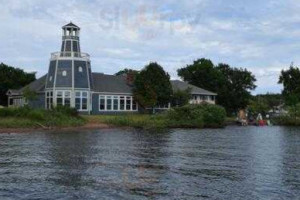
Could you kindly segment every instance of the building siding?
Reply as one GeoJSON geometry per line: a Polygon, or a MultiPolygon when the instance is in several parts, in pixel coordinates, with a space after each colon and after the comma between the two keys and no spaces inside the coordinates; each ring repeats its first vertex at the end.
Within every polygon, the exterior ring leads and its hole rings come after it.
{"type": "Polygon", "coordinates": [[[54,83],[55,71],[56,65],[56,61],[51,61],[49,67],[48,75],[47,77],[46,84],[46,88],[53,88],[54,83]]]}
{"type": "Polygon", "coordinates": [[[70,60],[59,60],[58,63],[56,78],[56,83],[55,87],[72,87],[72,61],[70,60]],[[65,76],[62,75],[63,71],[66,71],[67,73],[67,75],[65,76]]]}
{"type": "Polygon", "coordinates": [[[74,61],[74,74],[75,88],[88,88],[89,86],[88,81],[89,83],[88,76],[88,66],[87,66],[85,61],[74,61]],[[79,72],[79,67],[83,68],[82,69],[82,72],[79,72]]]}
{"type": "Polygon", "coordinates": [[[34,100],[32,100],[28,101],[28,106],[32,108],[39,109],[44,109],[45,107],[45,93],[40,93],[36,96],[38,97],[34,100]]]}

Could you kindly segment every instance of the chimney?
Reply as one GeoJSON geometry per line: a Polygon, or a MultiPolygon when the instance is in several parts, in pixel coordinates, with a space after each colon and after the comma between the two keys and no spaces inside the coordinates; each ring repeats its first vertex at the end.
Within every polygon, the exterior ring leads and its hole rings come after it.
{"type": "Polygon", "coordinates": [[[133,86],[135,75],[135,73],[131,71],[129,71],[126,75],[126,81],[127,85],[132,86],[133,86]]]}

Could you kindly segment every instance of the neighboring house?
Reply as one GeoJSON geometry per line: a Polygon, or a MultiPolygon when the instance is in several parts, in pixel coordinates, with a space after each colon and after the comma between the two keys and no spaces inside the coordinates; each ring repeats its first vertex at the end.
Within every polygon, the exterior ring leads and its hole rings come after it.
{"type": "MultiPolygon", "coordinates": [[[[63,105],[76,108],[80,113],[85,114],[119,113],[126,112],[137,112],[139,109],[138,103],[134,100],[132,90],[132,80],[129,76],[119,75],[121,76],[108,75],[101,73],[92,73],[91,68],[90,56],[86,53],[81,52],[79,36],[80,28],[71,22],[62,27],[63,31],[62,44],[60,52],[52,53],[51,55],[48,73],[20,90],[10,90],[7,92],[9,106],[13,106],[18,107],[26,105],[36,108],[42,108],[49,109],[53,106],[63,105]],[[23,93],[26,87],[37,94],[35,99],[30,101],[26,102],[23,93]]],[[[190,104],[202,103],[201,102],[215,103],[215,98],[216,94],[186,83],[181,81],[171,81],[174,90],[184,90],[191,87],[191,97],[190,104]]]]}
{"type": "Polygon", "coordinates": [[[179,90],[183,91],[189,89],[190,89],[191,97],[191,98],[189,101],[190,104],[200,104],[204,102],[212,104],[215,104],[215,101],[217,94],[203,89],[187,83],[182,81],[177,80],[176,80],[171,81],[173,91],[177,91],[179,90]]]}

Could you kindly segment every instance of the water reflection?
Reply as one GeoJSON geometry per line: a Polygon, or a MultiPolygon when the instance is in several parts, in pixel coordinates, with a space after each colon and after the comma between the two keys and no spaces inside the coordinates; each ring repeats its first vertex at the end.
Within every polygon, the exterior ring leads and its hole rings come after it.
{"type": "Polygon", "coordinates": [[[269,127],[265,128],[251,127],[230,127],[219,130],[172,130],[160,133],[137,130],[127,130],[115,129],[90,131],[33,133],[29,134],[0,134],[0,193],[1,199],[9,198],[17,199],[159,199],[296,199],[300,194],[300,170],[299,144],[300,140],[299,129],[295,128],[269,127]]]}

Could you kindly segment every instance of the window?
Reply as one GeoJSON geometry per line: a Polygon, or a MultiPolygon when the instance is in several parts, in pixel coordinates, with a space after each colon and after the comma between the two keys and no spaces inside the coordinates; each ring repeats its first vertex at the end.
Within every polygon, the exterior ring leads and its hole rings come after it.
{"type": "Polygon", "coordinates": [[[106,110],[112,110],[112,97],[110,96],[106,96],[106,110]]]}
{"type": "Polygon", "coordinates": [[[105,96],[100,96],[99,99],[99,110],[105,110],[105,96]]]}
{"type": "Polygon", "coordinates": [[[132,110],[137,110],[137,105],[136,101],[133,100],[132,103],[132,110]]]}
{"type": "Polygon", "coordinates": [[[82,92],[82,110],[87,110],[88,95],[88,93],[86,92],[82,92]]]}
{"type": "Polygon", "coordinates": [[[70,107],[71,105],[71,92],[67,91],[65,91],[64,100],[64,105],[70,107]]]}
{"type": "Polygon", "coordinates": [[[66,106],[70,107],[71,105],[71,92],[69,91],[56,91],[56,105],[59,106],[66,106]]]}
{"type": "Polygon", "coordinates": [[[88,92],[84,91],[78,91],[76,92],[75,93],[75,108],[80,111],[86,111],[87,109],[88,96],[88,92]]]}
{"type": "Polygon", "coordinates": [[[63,104],[63,91],[57,91],[56,98],[56,102],[57,106],[62,106],[63,104]]]}
{"type": "Polygon", "coordinates": [[[119,97],[118,96],[114,96],[113,99],[113,110],[119,110],[119,97]]]}
{"type": "Polygon", "coordinates": [[[131,110],[131,97],[127,96],[126,99],[126,110],[131,110]]]}
{"type": "Polygon", "coordinates": [[[125,110],[125,97],[124,96],[120,96],[120,110],[125,110]]]}
{"type": "Polygon", "coordinates": [[[53,106],[53,91],[50,91],[46,92],[46,109],[51,109],[53,106]]]}
{"type": "Polygon", "coordinates": [[[133,97],[129,96],[118,96],[102,95],[100,96],[99,97],[99,110],[102,111],[134,111],[138,110],[138,106],[136,102],[134,100],[133,102],[133,97]]]}
{"type": "Polygon", "coordinates": [[[65,71],[62,71],[62,76],[67,76],[67,71],[63,70],[65,71]]]}
{"type": "Polygon", "coordinates": [[[52,76],[50,76],[49,79],[50,83],[52,80],[52,76]]]}
{"type": "Polygon", "coordinates": [[[79,72],[83,72],[83,68],[80,66],[79,65],[78,70],[79,72]]]}

